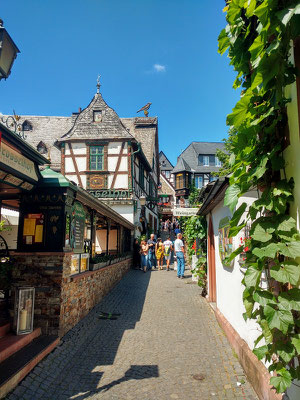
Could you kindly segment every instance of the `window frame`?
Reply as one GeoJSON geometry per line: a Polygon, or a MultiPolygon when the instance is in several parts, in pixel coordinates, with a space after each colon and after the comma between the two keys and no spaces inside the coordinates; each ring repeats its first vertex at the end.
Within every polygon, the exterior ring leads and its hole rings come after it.
{"type": "Polygon", "coordinates": [[[89,170],[92,171],[104,171],[105,161],[105,156],[104,145],[90,145],[89,148],[89,170]],[[100,153],[92,154],[92,149],[94,148],[102,148],[102,153],[100,153]],[[98,157],[102,157],[102,165],[101,169],[97,168],[98,166],[98,157]],[[96,162],[96,168],[92,168],[92,162],[96,162]],[[92,157],[96,157],[96,161],[92,161],[92,157]]]}
{"type": "Polygon", "coordinates": [[[222,167],[222,163],[219,158],[215,155],[215,166],[218,167],[222,167]]]}
{"type": "Polygon", "coordinates": [[[203,166],[208,167],[209,167],[210,164],[209,163],[209,155],[203,155],[203,166]],[[208,161],[207,165],[204,161],[205,159],[208,160],[208,161]]]}

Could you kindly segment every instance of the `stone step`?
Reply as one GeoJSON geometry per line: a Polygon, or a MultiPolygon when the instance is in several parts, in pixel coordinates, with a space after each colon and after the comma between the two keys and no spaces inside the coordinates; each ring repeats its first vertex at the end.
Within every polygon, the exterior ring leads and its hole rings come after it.
{"type": "Polygon", "coordinates": [[[11,326],[9,322],[2,322],[4,323],[0,324],[0,339],[7,335],[10,331],[11,330],[11,326]]]}
{"type": "Polygon", "coordinates": [[[20,350],[8,358],[0,364],[0,399],[4,398],[12,389],[16,387],[19,382],[24,379],[25,376],[47,355],[59,344],[59,338],[56,336],[50,336],[42,335],[35,339],[20,350]]]}
{"type": "Polygon", "coordinates": [[[6,359],[18,351],[23,347],[27,345],[33,340],[39,336],[41,335],[41,330],[42,329],[38,328],[32,332],[28,334],[20,335],[16,335],[12,333],[9,333],[0,339],[0,363],[1,363],[6,359]]]}

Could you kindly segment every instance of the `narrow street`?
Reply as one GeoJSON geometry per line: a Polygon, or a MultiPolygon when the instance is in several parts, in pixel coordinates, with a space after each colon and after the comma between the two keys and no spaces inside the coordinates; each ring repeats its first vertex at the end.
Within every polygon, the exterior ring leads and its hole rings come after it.
{"type": "Polygon", "coordinates": [[[201,297],[199,287],[192,282],[188,270],[184,280],[178,280],[174,271],[154,271],[145,274],[140,271],[131,270],[123,279],[84,319],[63,338],[60,346],[32,371],[26,378],[6,399],[12,400],[59,399],[155,400],[174,399],[184,400],[233,399],[255,400],[257,397],[248,382],[224,334],[217,324],[213,313],[206,301],[201,297]],[[99,319],[100,312],[120,313],[116,320],[99,319]],[[241,386],[237,386],[237,382],[243,382],[241,386]]]}

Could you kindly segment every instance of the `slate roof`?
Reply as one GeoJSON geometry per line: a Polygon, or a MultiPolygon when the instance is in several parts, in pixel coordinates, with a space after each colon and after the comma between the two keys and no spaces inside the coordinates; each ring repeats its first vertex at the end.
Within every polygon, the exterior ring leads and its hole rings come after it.
{"type": "Polygon", "coordinates": [[[77,115],[73,125],[70,130],[62,135],[60,141],[67,141],[75,139],[132,139],[133,137],[128,131],[122,123],[116,112],[110,107],[106,103],[103,99],[101,93],[97,93],[94,97],[89,105],[77,115]],[[94,122],[94,111],[102,111],[102,122],[94,122]]]}
{"type": "Polygon", "coordinates": [[[119,118],[116,112],[110,107],[106,103],[103,99],[101,93],[96,93],[89,105],[83,110],[68,117],[25,115],[20,116],[19,124],[27,121],[31,124],[33,129],[30,131],[26,131],[27,137],[27,142],[37,149],[38,144],[42,141],[46,146],[47,152],[44,156],[51,159],[51,168],[55,170],[60,170],[61,166],[61,152],[54,144],[64,141],[68,141],[74,139],[93,139],[97,138],[104,139],[120,139],[135,140],[141,143],[142,150],[150,166],[152,167],[154,149],[156,149],[158,154],[157,117],[147,117],[119,118]],[[96,110],[103,110],[101,123],[93,122],[93,112],[96,110]]]}
{"type": "Polygon", "coordinates": [[[159,159],[160,169],[162,171],[171,171],[174,167],[168,159],[163,151],[160,151],[159,155],[159,159]]]}
{"type": "Polygon", "coordinates": [[[56,170],[60,170],[61,160],[61,154],[60,150],[55,147],[54,144],[60,137],[63,134],[70,130],[74,123],[74,116],[65,117],[55,116],[44,116],[26,115],[22,115],[17,123],[22,124],[26,121],[29,121],[33,129],[29,131],[24,131],[27,136],[26,142],[33,146],[36,150],[38,145],[41,141],[47,146],[47,151],[43,156],[51,159],[51,168],[56,170]]]}
{"type": "Polygon", "coordinates": [[[131,134],[137,141],[141,143],[142,149],[151,167],[153,162],[153,156],[155,148],[158,154],[158,142],[157,127],[158,121],[157,117],[137,117],[133,118],[121,118],[121,121],[131,134]]]}
{"type": "Polygon", "coordinates": [[[198,159],[199,155],[215,155],[218,148],[219,149],[224,150],[224,143],[220,142],[192,142],[180,155],[177,160],[177,163],[171,173],[175,173],[183,171],[188,171],[192,172],[201,173],[217,172],[221,168],[214,166],[203,166],[199,165],[198,159]]]}

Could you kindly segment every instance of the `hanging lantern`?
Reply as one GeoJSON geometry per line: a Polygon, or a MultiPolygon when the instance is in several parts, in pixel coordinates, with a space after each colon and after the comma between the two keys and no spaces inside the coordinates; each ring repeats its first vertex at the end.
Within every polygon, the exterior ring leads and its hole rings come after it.
{"type": "Polygon", "coordinates": [[[35,288],[31,287],[20,287],[16,289],[15,308],[14,329],[17,335],[25,334],[29,333],[33,331],[34,304],[35,294],[35,288]]]}

